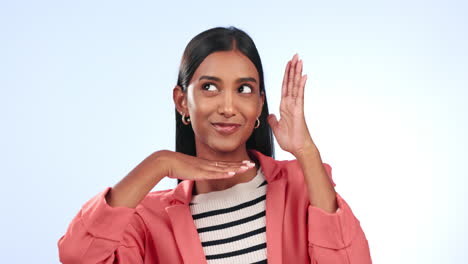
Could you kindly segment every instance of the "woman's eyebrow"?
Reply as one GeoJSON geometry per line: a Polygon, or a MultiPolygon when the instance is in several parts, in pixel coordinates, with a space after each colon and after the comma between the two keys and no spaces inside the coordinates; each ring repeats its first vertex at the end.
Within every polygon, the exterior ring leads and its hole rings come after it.
{"type": "MultiPolygon", "coordinates": [[[[253,82],[257,83],[256,79],[251,77],[244,77],[237,79],[236,83],[245,82],[253,82]]],[[[211,80],[219,82],[223,82],[222,81],[220,78],[213,76],[208,76],[204,75],[199,78],[199,81],[203,79],[211,80]]]]}
{"type": "Polygon", "coordinates": [[[212,76],[208,76],[204,75],[205,76],[201,76],[199,79],[199,81],[203,79],[211,80],[219,82],[222,82],[220,78],[212,76]]]}
{"type": "Polygon", "coordinates": [[[253,82],[257,83],[256,79],[251,77],[242,77],[244,78],[240,78],[236,81],[239,83],[240,82],[253,82]]]}

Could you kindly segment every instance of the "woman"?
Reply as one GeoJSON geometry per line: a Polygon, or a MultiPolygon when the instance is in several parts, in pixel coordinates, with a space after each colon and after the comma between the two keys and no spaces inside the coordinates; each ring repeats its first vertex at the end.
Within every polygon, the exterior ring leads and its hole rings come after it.
{"type": "Polygon", "coordinates": [[[335,192],[329,164],[322,163],[319,152],[310,135],[304,118],[303,97],[307,76],[302,76],[302,62],[296,55],[287,63],[283,81],[279,120],[268,112],[261,61],[253,41],[246,33],[234,27],[224,28],[219,27],[202,32],[190,41],[183,54],[177,84],[172,93],[176,109],[176,152],[163,150],[152,153],[112,188],[109,187],[86,203],[71,223],[66,233],[58,242],[60,259],[64,263],[267,263],[283,263],[287,261],[294,263],[371,263],[367,240],[357,220],[344,200],[335,192]],[[272,130],[281,148],[293,154],[297,159],[289,161],[277,161],[273,159],[272,130]],[[180,183],[174,189],[148,193],[164,176],[179,179],[180,183]]]}

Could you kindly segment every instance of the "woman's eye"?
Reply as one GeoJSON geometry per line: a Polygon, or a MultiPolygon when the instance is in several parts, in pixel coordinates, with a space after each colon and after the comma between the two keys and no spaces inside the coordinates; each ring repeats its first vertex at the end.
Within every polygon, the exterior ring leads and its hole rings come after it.
{"type": "Polygon", "coordinates": [[[208,83],[203,85],[203,89],[209,91],[216,91],[217,89],[217,88],[214,84],[208,83]]]}
{"type": "Polygon", "coordinates": [[[250,86],[246,85],[242,85],[239,89],[240,92],[243,93],[250,93],[252,92],[252,88],[250,86]]]}

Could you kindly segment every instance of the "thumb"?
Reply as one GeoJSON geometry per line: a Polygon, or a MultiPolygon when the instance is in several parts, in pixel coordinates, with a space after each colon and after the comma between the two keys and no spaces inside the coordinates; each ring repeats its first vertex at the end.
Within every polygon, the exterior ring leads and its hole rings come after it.
{"type": "Polygon", "coordinates": [[[276,134],[277,126],[278,126],[278,122],[276,117],[275,114],[269,114],[268,118],[267,119],[268,122],[274,133],[275,134],[276,134]]]}

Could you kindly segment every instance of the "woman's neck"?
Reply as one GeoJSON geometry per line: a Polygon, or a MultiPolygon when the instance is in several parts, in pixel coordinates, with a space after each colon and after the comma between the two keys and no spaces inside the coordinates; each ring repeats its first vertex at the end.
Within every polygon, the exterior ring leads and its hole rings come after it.
{"type": "Polygon", "coordinates": [[[197,145],[196,150],[196,156],[203,159],[217,161],[235,162],[239,162],[243,160],[250,160],[250,158],[247,150],[245,145],[241,146],[235,150],[233,151],[225,152],[216,150],[208,147],[204,145],[203,146],[199,145],[197,145]]]}

